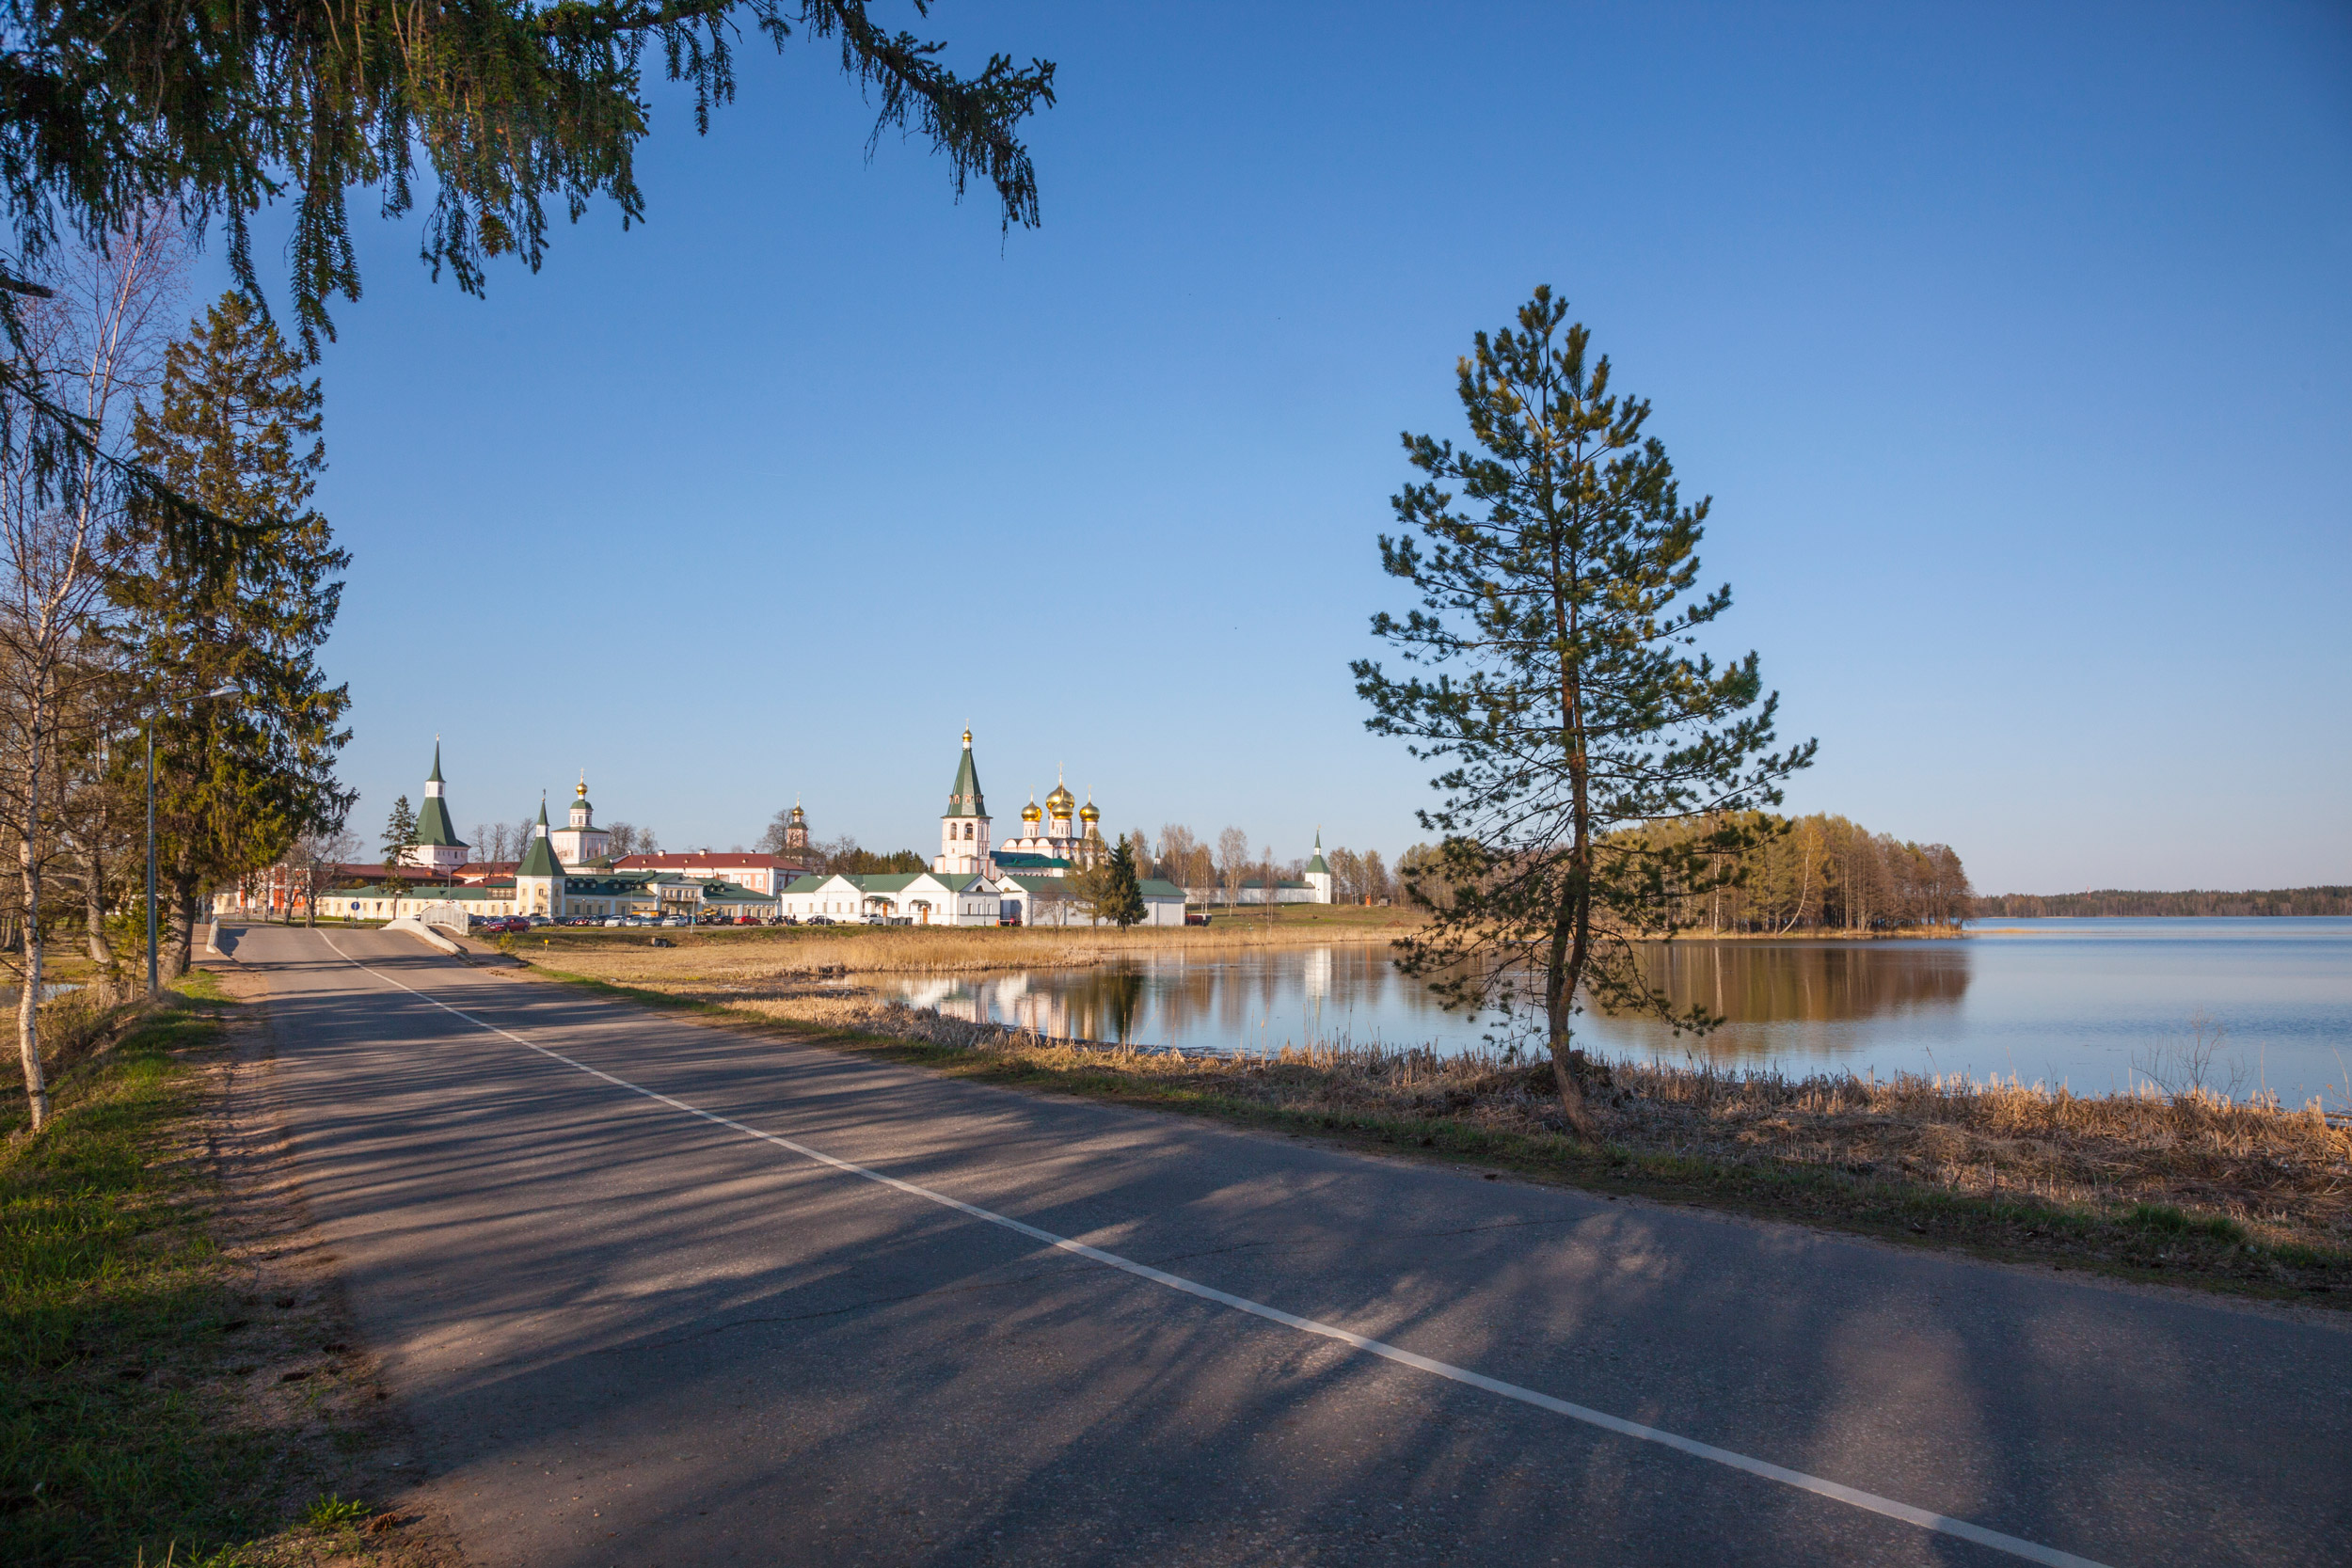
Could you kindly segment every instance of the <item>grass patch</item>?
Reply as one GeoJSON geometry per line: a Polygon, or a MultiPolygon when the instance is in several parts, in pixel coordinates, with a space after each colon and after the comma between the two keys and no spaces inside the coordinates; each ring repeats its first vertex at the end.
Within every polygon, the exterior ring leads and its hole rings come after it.
{"type": "Polygon", "coordinates": [[[853,987],[633,982],[541,968],[540,973],[613,997],[781,1032],[963,1077],[1208,1117],[1280,1132],[1482,1165],[1544,1180],[1808,1223],[1994,1258],[2061,1263],[2136,1279],[2191,1282],[2233,1291],[2352,1307],[2352,1133],[2313,1112],[2290,1112],[2199,1094],[2080,1096],[2013,1085],[1912,1078],[1883,1082],[1840,1075],[1806,1078],[1617,1062],[1597,1094],[1607,1133],[1598,1145],[1566,1135],[1547,1063],[1533,1068],[1486,1055],[1347,1049],[1208,1058],[1080,1047],[880,1001],[853,987]]]}
{"type": "Polygon", "coordinates": [[[207,974],[135,1020],[111,1050],[58,1075],[53,1121],[39,1136],[25,1136],[20,1100],[12,1141],[0,1154],[0,1562],[69,1565],[155,1562],[252,1535],[271,1523],[255,1498],[269,1455],[259,1436],[224,1421],[205,1382],[238,1309],[214,1267],[216,1254],[204,1227],[203,1177],[176,1137],[196,1095],[190,1056],[219,1046],[218,1005],[188,993],[211,990],[207,974]]]}
{"type": "Polygon", "coordinates": [[[309,1529],[324,1532],[354,1527],[369,1519],[375,1512],[368,1503],[342,1497],[338,1493],[322,1493],[304,1510],[301,1523],[309,1529]]]}

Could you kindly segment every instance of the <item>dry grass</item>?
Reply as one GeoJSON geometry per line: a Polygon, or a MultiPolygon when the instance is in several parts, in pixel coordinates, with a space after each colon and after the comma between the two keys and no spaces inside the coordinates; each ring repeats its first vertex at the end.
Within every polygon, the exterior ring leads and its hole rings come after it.
{"type": "Polygon", "coordinates": [[[2274,1275],[2311,1291],[2352,1286],[2352,1130],[2319,1114],[2238,1101],[2201,1089],[2085,1096],[2034,1085],[1908,1075],[1883,1081],[1844,1074],[1806,1077],[1624,1061],[1609,1064],[1596,1098],[1607,1146],[1599,1150],[1566,1138],[1549,1064],[1531,1067],[1486,1051],[1446,1056],[1425,1050],[1288,1049],[1271,1055],[1206,1056],[1060,1041],[884,1001],[842,978],[716,977],[705,964],[694,980],[635,981],[637,990],[793,1031],[908,1043],[949,1069],[1290,1125],[1355,1132],[1589,1176],[1597,1160],[1613,1176],[1646,1170],[1677,1195],[1754,1208],[1754,1180],[1774,1182],[1772,1209],[1884,1230],[1889,1219],[2001,1253],[2075,1257],[2262,1284],[2274,1275]]]}
{"type": "Polygon", "coordinates": [[[1225,953],[1251,948],[1389,942],[1419,923],[1408,911],[1340,908],[1319,918],[1285,913],[1272,922],[1219,913],[1208,927],[1138,928],[1125,932],[1082,927],[856,927],[686,930],[660,933],[674,947],[653,948],[644,930],[558,928],[503,940],[502,945],[518,956],[619,984],[786,983],[847,973],[974,972],[995,969],[1088,967],[1122,958],[1168,953],[1225,953]]]}

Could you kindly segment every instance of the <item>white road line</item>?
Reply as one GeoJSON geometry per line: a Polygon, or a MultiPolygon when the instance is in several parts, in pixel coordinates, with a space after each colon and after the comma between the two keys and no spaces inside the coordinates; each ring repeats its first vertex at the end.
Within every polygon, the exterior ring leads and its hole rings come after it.
{"type": "Polygon", "coordinates": [[[1342,1342],[1367,1354],[1629,1438],[1656,1444],[1933,1532],[1954,1536],[2020,1559],[2056,1568],[2103,1568],[2094,1560],[1555,1398],[1184,1278],[1057,1234],[712,1113],[570,1058],[440,1001],[345,954],[321,932],[331,951],[363,972],[530,1051],[642,1097],[840,1171],[952,1210],[1151,1282],[1299,1331],[1342,1342]]]}

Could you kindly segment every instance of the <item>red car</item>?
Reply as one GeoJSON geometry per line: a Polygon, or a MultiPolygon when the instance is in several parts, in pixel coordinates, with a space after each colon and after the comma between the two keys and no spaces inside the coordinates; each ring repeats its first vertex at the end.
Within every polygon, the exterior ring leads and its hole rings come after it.
{"type": "Polygon", "coordinates": [[[485,934],[506,934],[526,931],[529,927],[529,922],[521,917],[501,917],[492,919],[483,924],[479,930],[485,934]]]}

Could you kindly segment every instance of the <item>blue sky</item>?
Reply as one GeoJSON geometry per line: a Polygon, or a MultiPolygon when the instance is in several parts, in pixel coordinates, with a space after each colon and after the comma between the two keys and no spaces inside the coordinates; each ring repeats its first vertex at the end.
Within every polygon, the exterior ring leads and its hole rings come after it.
{"type": "Polygon", "coordinates": [[[459,830],[564,798],[584,766],[602,814],[657,826],[667,847],[747,843],[797,794],[821,835],[930,848],[966,722],[1000,823],[1066,768],[1116,828],[1237,824],[1277,849],[1412,843],[1427,769],[1365,732],[1346,671],[1375,610],[1402,603],[1375,563],[1406,430],[1459,434],[1454,359],[1544,281],[1569,299],[1713,515],[1704,561],[1736,594],[1716,651],[1758,650],[1791,736],[1823,743],[1789,802],[1958,848],[1984,891],[2351,881],[2352,20],[2340,7],[1091,7],[944,1],[929,25],[960,48],[1057,59],[1062,102],[1033,123],[1044,226],[1002,236],[989,200],[952,201],[945,165],[893,136],[864,157],[869,116],[819,46],[745,50],[739,99],[697,138],[681,95],[662,87],[640,168],[650,222],[625,234],[609,206],[559,231],[543,273],[495,267],[486,301],[426,278],[414,218],[362,226],[365,287],[326,360],[330,468],[320,499],[357,558],[328,665],[353,688],[355,825],[372,839],[441,735],[459,830]]]}

